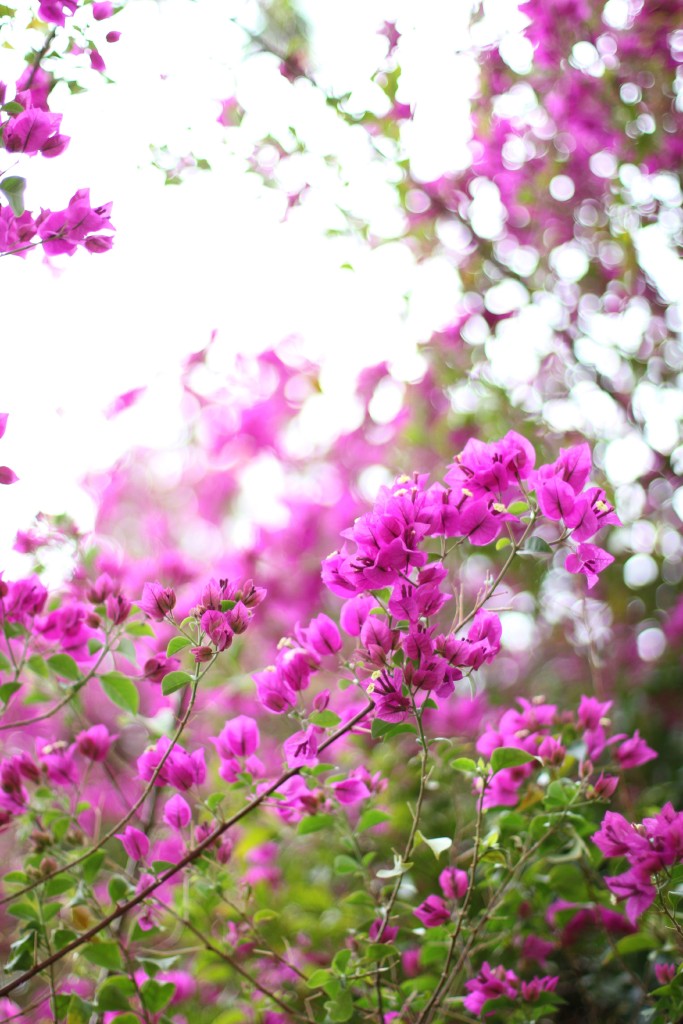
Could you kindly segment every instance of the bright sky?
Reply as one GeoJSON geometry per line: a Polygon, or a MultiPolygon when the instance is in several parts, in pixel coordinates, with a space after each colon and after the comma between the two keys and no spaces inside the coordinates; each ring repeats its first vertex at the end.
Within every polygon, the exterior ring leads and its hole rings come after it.
{"type": "MultiPolygon", "coordinates": [[[[6,551],[18,527],[27,527],[34,513],[69,510],[86,529],[94,511],[76,483],[88,469],[105,468],[133,444],[163,446],[178,433],[177,377],[183,357],[205,345],[213,328],[219,332],[212,358],[217,370],[229,368],[236,353],[256,352],[290,335],[301,336],[305,353],[324,361],[323,397],[310,411],[310,427],[317,435],[331,424],[353,424],[354,409],[348,398],[358,368],[388,357],[397,376],[408,379],[420,372],[415,344],[451,320],[461,290],[456,270],[447,256],[417,266],[405,246],[387,245],[373,251],[349,238],[324,238],[323,227],[343,226],[336,202],[367,216],[378,234],[389,234],[400,225],[382,165],[370,163],[365,130],[344,128],[306,81],[290,87],[268,55],[241,62],[243,38],[228,17],[250,21],[254,8],[250,0],[138,1],[93,30],[96,39],[115,26],[123,33],[119,43],[100,46],[115,84],[107,84],[82,61],[85,94],[52,93],[51,106],[65,114],[61,130],[73,139],[65,154],[53,161],[38,156],[11,169],[28,177],[27,208],[62,208],[77,188],[89,186],[94,203],[114,200],[115,248],[97,257],[83,252],[45,266],[37,253],[3,260],[3,307],[0,409],[11,414],[0,457],[20,475],[20,483],[4,489],[0,542],[6,551]],[[293,190],[308,180],[316,187],[283,224],[284,197],[242,170],[250,138],[284,134],[293,123],[311,152],[289,162],[293,190]],[[162,173],[151,165],[150,145],[207,159],[214,169],[189,174],[182,187],[164,186],[162,173]],[[243,133],[217,125],[219,100],[235,93],[247,111],[243,133]],[[103,412],[117,394],[147,384],[150,392],[137,407],[110,421],[103,412]],[[330,153],[339,157],[344,185],[320,158],[330,153]]],[[[404,133],[415,171],[426,180],[466,162],[468,102],[477,71],[467,52],[468,3],[444,4],[442,0],[326,0],[324,8],[309,0],[320,81],[338,91],[353,90],[350,102],[383,110],[383,95],[368,80],[387,50],[385,40],[376,34],[386,18],[398,18],[403,74],[399,99],[414,106],[414,117],[404,133]]],[[[486,341],[486,353],[502,381],[526,383],[551,344],[552,308],[527,307],[516,327],[486,341]]],[[[559,428],[581,429],[583,415],[600,415],[588,393],[552,410],[559,428]]],[[[519,21],[509,0],[491,0],[482,33],[519,21]]],[[[29,32],[14,56],[5,49],[3,75],[10,82],[23,70],[22,53],[40,41],[29,32]]],[[[632,449],[612,450],[615,483],[632,481],[632,449]]],[[[523,66],[529,52],[511,35],[505,56],[523,66]]],[[[496,203],[481,193],[482,235],[496,203]]],[[[611,406],[604,409],[606,437],[619,434],[611,406]]],[[[500,295],[501,303],[524,304],[525,296],[500,295]]],[[[680,411],[671,397],[673,422],[680,411]]]]}

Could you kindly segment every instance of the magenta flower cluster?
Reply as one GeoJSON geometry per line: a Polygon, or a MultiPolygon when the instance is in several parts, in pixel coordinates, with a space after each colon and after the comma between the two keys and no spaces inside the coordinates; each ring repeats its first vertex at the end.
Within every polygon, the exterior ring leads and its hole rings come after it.
{"type": "Polygon", "coordinates": [[[657,876],[661,876],[676,865],[683,862],[683,812],[676,812],[671,803],[667,803],[655,816],[644,818],[640,824],[632,824],[620,814],[607,811],[600,828],[591,838],[606,857],[625,858],[629,865],[628,870],[618,875],[606,877],[605,882],[618,899],[626,900],[626,914],[633,924],[651,906],[657,895],[657,876]]]}

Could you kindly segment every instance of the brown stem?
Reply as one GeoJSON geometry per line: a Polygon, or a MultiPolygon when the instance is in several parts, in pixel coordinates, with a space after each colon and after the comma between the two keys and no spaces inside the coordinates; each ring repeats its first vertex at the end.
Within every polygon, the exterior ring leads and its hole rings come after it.
{"type": "MultiPolygon", "coordinates": [[[[0,989],[0,997],[5,996],[23,985],[32,978],[90,940],[113,922],[141,903],[157,889],[184,868],[195,861],[227,831],[262,804],[271,794],[275,792],[287,781],[300,773],[302,767],[296,767],[284,772],[269,786],[223,823],[200,843],[189,851],[177,864],[170,867],[163,872],[151,883],[125,903],[120,905],[112,912],[91,928],[46,959],[36,964],[17,978],[0,989]]],[[[374,708],[374,702],[370,701],[366,706],[317,748],[322,752],[348,732],[374,708]]]]}
{"type": "MultiPolygon", "coordinates": [[[[167,749],[154,770],[146,787],[124,816],[92,847],[88,849],[85,853],[27,886],[0,900],[1,906],[32,890],[52,878],[77,866],[99,849],[110,839],[114,837],[130,820],[145,800],[154,787],[155,782],[183,732],[194,706],[198,684],[204,672],[193,681],[191,697],[186,710],[171,740],[167,749]]],[[[213,664],[214,659],[207,664],[207,668],[213,664]]]]}
{"type": "Polygon", "coordinates": [[[449,945],[447,956],[441,975],[430,999],[418,1019],[417,1024],[428,1021],[433,1010],[437,1005],[445,985],[447,984],[451,965],[457,943],[473,895],[476,871],[479,859],[481,838],[481,829],[483,818],[483,807],[486,791],[486,780],[484,779],[477,809],[473,858],[470,870],[469,886],[460,913],[454,934],[449,945]]]}
{"type": "MultiPolygon", "coordinates": [[[[111,645],[105,645],[95,664],[83,678],[72,686],[66,696],[51,708],[44,712],[21,720],[0,724],[0,731],[28,726],[51,717],[72,700],[75,695],[94,677],[107,654],[111,652],[111,645]]],[[[119,639],[117,634],[112,640],[119,639]]]]}
{"type": "Polygon", "coordinates": [[[34,60],[30,74],[25,87],[27,90],[31,88],[33,81],[43,59],[46,55],[57,33],[57,28],[55,27],[50,32],[46,38],[44,43],[40,51],[38,51],[34,60]]]}
{"type": "Polygon", "coordinates": [[[484,595],[476,601],[472,609],[465,617],[453,622],[451,626],[450,632],[456,632],[463,628],[467,623],[473,619],[475,615],[492,596],[506,574],[513,560],[522,547],[534,526],[536,521],[536,515],[533,510],[530,520],[523,534],[518,543],[513,545],[509,555],[498,574],[486,591],[484,595]]]}
{"type": "Polygon", "coordinates": [[[226,962],[235,972],[239,974],[254,988],[270,999],[289,1015],[294,1016],[301,1020],[305,1020],[277,996],[263,985],[254,977],[237,963],[234,958],[217,947],[198,929],[187,919],[175,911],[164,902],[157,898],[157,902],[179,922],[194,934],[202,943],[205,947],[226,962]]]}

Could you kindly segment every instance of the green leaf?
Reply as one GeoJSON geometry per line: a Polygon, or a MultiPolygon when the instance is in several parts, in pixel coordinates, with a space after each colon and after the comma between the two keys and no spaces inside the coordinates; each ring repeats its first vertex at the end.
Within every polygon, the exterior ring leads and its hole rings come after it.
{"type": "Polygon", "coordinates": [[[332,966],[335,971],[340,974],[345,974],[347,968],[351,957],[351,950],[347,949],[342,949],[337,952],[332,961],[332,966]]]}
{"type": "Polygon", "coordinates": [[[124,628],[129,635],[136,637],[147,636],[155,637],[156,634],[149,624],[145,622],[131,622],[124,628]]]}
{"type": "Polygon", "coordinates": [[[28,665],[35,674],[43,678],[47,678],[49,675],[49,671],[43,658],[38,655],[33,655],[28,660],[28,665]]]}
{"type": "Polygon", "coordinates": [[[312,724],[326,728],[333,727],[339,724],[341,720],[339,716],[330,710],[323,710],[321,711],[314,711],[309,716],[309,720],[312,724]]]}
{"type": "Polygon", "coordinates": [[[105,850],[98,850],[92,854],[83,862],[82,869],[83,878],[87,884],[92,884],[95,880],[105,859],[105,850]]]}
{"type": "Polygon", "coordinates": [[[185,687],[192,681],[192,677],[189,673],[182,671],[173,671],[164,676],[162,683],[162,694],[169,695],[185,687]]]}
{"type": "Polygon", "coordinates": [[[352,905],[366,906],[374,908],[375,904],[371,896],[363,890],[355,890],[343,898],[343,902],[352,905]]]}
{"type": "Polygon", "coordinates": [[[569,780],[560,780],[558,779],[550,783],[546,792],[545,803],[549,806],[560,806],[565,807],[570,804],[576,791],[576,785],[569,780]]]}
{"type": "Polygon", "coordinates": [[[383,720],[378,718],[372,720],[371,733],[372,739],[382,739],[388,731],[392,728],[392,723],[383,720]]]}
{"type": "Polygon", "coordinates": [[[415,726],[407,722],[392,724],[387,724],[391,725],[384,735],[384,739],[391,739],[397,735],[406,734],[412,734],[417,735],[418,730],[415,726]]]}
{"type": "Polygon", "coordinates": [[[221,803],[225,798],[225,793],[213,793],[208,796],[206,800],[206,804],[210,812],[214,813],[221,803]]]}
{"type": "Polygon", "coordinates": [[[142,1001],[147,1010],[153,1013],[159,1013],[168,1005],[175,991],[176,985],[170,982],[162,983],[149,979],[142,984],[141,989],[142,1001]]]}
{"type": "Polygon", "coordinates": [[[464,757],[460,757],[450,762],[450,767],[455,770],[466,773],[473,773],[477,771],[476,763],[472,759],[464,757]]]}
{"type": "Polygon", "coordinates": [[[506,537],[500,537],[496,542],[495,546],[495,550],[499,551],[510,545],[511,543],[510,539],[506,537]]]}
{"type": "Polygon", "coordinates": [[[24,872],[18,871],[13,871],[5,875],[3,881],[6,883],[16,883],[21,885],[25,885],[29,882],[29,878],[24,872]]]}
{"type": "Polygon", "coordinates": [[[309,988],[319,988],[326,984],[332,977],[330,970],[318,969],[307,979],[306,983],[309,988]]]}
{"type": "Polygon", "coordinates": [[[132,664],[136,664],[136,653],[135,648],[130,638],[126,636],[124,636],[119,639],[116,647],[116,651],[132,664]]]}
{"type": "Polygon", "coordinates": [[[13,213],[18,217],[22,215],[25,209],[23,197],[26,184],[26,179],[15,176],[11,176],[3,179],[0,183],[0,190],[5,196],[13,213]]]}
{"type": "Polygon", "coordinates": [[[513,515],[518,516],[529,509],[528,503],[523,501],[517,501],[509,504],[507,511],[513,515]]]}
{"type": "Polygon", "coordinates": [[[12,666],[10,662],[6,656],[0,651],[0,671],[11,671],[12,666]]]}
{"type": "Polygon", "coordinates": [[[60,895],[74,888],[77,884],[75,879],[62,876],[58,876],[46,882],[43,891],[48,898],[60,895]]]}
{"type": "Polygon", "coordinates": [[[182,636],[175,636],[168,642],[166,653],[167,657],[170,657],[179,651],[191,645],[192,641],[186,637],[182,636]]]}
{"type": "Polygon", "coordinates": [[[324,1004],[331,1020],[337,1024],[342,1024],[350,1019],[353,1015],[353,1001],[351,993],[348,989],[342,989],[334,999],[329,1001],[324,1004]]]}
{"type": "Polygon", "coordinates": [[[34,965],[35,934],[31,931],[24,935],[22,938],[11,944],[11,955],[5,965],[6,972],[10,973],[14,971],[30,969],[34,965]]]}
{"type": "Polygon", "coordinates": [[[66,1016],[66,1024],[88,1024],[91,1019],[93,1010],[93,1006],[82,999],[81,997],[74,993],[70,997],[67,1005],[66,1016]]]}
{"type": "Polygon", "coordinates": [[[268,908],[262,908],[253,915],[253,922],[257,924],[275,919],[279,916],[278,912],[268,908]]]}
{"type": "Polygon", "coordinates": [[[53,945],[57,950],[61,950],[63,948],[76,938],[76,933],[69,929],[57,929],[52,936],[53,945]]]}
{"type": "Polygon", "coordinates": [[[360,870],[360,866],[356,860],[349,856],[344,854],[340,854],[334,858],[334,871],[338,874],[350,874],[360,870]]]}
{"type": "Polygon", "coordinates": [[[25,901],[8,905],[8,913],[15,917],[33,922],[40,922],[40,916],[37,909],[30,903],[25,901]]]}
{"type": "Polygon", "coordinates": [[[126,897],[131,887],[127,880],[121,876],[116,875],[109,880],[108,890],[111,901],[115,904],[126,897]]]}
{"type": "Polygon", "coordinates": [[[0,701],[6,705],[14,694],[21,688],[22,684],[20,683],[11,683],[9,682],[4,684],[0,685],[0,701]]]}
{"type": "Polygon", "coordinates": [[[391,815],[385,812],[375,809],[371,809],[364,812],[361,816],[355,830],[358,833],[365,831],[391,819],[391,815]]]}
{"type": "Polygon", "coordinates": [[[47,659],[47,663],[52,671],[57,675],[68,679],[72,681],[78,681],[81,677],[81,672],[75,660],[69,655],[64,653],[59,653],[47,659]]]}
{"type": "Polygon", "coordinates": [[[319,814],[302,818],[297,828],[297,835],[306,835],[312,833],[331,827],[334,823],[334,817],[329,814],[319,814]]]}
{"type": "Polygon", "coordinates": [[[115,705],[135,715],[139,708],[139,693],[133,681],[128,677],[116,671],[100,675],[100,683],[106,695],[115,705]]]}
{"type": "Polygon", "coordinates": [[[635,934],[625,936],[616,942],[616,948],[617,952],[622,955],[656,949],[660,947],[660,942],[651,936],[644,934],[635,934]]]}
{"type": "MultiPolygon", "coordinates": [[[[105,968],[108,970],[123,970],[123,964],[120,950],[117,943],[109,941],[94,941],[85,945],[82,950],[82,955],[90,962],[97,966],[105,968]]],[[[118,1008],[126,1008],[128,1004],[123,1007],[106,1007],[111,1009],[118,1008]]]]}
{"type": "Polygon", "coordinates": [[[525,547],[518,552],[519,556],[541,557],[552,553],[552,549],[546,541],[539,537],[535,536],[526,541],[525,547]]]}
{"type": "Polygon", "coordinates": [[[499,747],[492,752],[491,759],[491,765],[494,773],[507,768],[521,766],[537,759],[534,756],[519,748],[507,747],[499,747]]]}

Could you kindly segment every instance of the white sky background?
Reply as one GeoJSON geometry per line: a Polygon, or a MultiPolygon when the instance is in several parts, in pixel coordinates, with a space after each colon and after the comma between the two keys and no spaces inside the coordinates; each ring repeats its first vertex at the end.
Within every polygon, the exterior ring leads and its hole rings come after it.
{"type": "MultiPolygon", "coordinates": [[[[133,445],[165,446],[178,434],[178,374],[184,356],[205,346],[213,329],[219,330],[211,365],[227,372],[236,353],[258,352],[289,335],[301,335],[305,354],[323,361],[323,396],[309,412],[311,433],[353,425],[352,385],[359,368],[388,358],[397,376],[408,379],[420,371],[415,344],[451,320],[461,291],[456,270],[445,256],[417,266],[405,245],[387,245],[373,251],[353,239],[324,237],[323,228],[335,226],[335,204],[342,195],[336,176],[320,162],[326,152],[339,156],[349,183],[343,198],[384,236],[400,226],[383,167],[370,163],[365,129],[344,127],[305,81],[293,87],[280,76],[275,59],[263,55],[241,63],[243,36],[228,20],[254,10],[248,0],[162,0],[134,0],[120,14],[92,29],[115,84],[107,84],[80,58],[87,92],[74,97],[55,89],[50,107],[65,114],[61,130],[73,139],[65,154],[53,160],[35,157],[10,170],[28,177],[27,208],[63,208],[76,188],[90,187],[93,204],[114,200],[115,245],[110,253],[56,258],[48,268],[38,252],[2,259],[3,313],[0,329],[0,410],[11,413],[7,432],[0,444],[0,462],[16,470],[21,482],[2,489],[1,547],[8,551],[17,528],[26,528],[35,513],[70,511],[84,529],[91,525],[94,509],[77,484],[86,471],[106,467],[133,445]],[[308,180],[314,188],[283,224],[284,197],[242,170],[250,141],[270,133],[282,138],[293,123],[312,153],[290,161],[293,188],[308,180]],[[181,186],[164,186],[162,172],[151,166],[150,144],[208,159],[214,169],[189,175],[181,186]],[[235,94],[247,111],[243,132],[216,124],[220,99],[235,94]],[[138,406],[109,421],[103,411],[120,393],[145,384],[151,389],[138,406]],[[122,31],[118,44],[104,44],[106,30],[122,31]]],[[[384,19],[397,17],[402,36],[399,58],[403,70],[399,100],[413,104],[414,118],[403,130],[415,172],[426,180],[467,162],[468,98],[475,85],[475,63],[466,55],[468,4],[429,0],[309,0],[315,19],[314,56],[322,83],[339,92],[355,89],[350,102],[384,111],[386,100],[368,81],[386,53],[386,41],[376,34],[384,19]]],[[[530,380],[548,345],[552,309],[527,308],[515,327],[486,342],[486,354],[503,378],[530,380]]],[[[597,416],[595,395],[586,393],[552,409],[559,429],[581,429],[586,416],[597,416]]],[[[611,450],[614,483],[628,483],[647,468],[648,452],[642,444],[639,463],[628,444],[611,450]]],[[[3,49],[3,79],[12,82],[23,69],[22,53],[41,42],[35,34],[13,54],[3,49]]],[[[488,25],[500,28],[515,9],[509,0],[490,0],[488,25]]],[[[605,437],[618,437],[610,401],[604,396],[605,437]]],[[[524,63],[529,53],[511,42],[505,57],[524,63]]],[[[482,217],[495,206],[482,194],[482,217]]]]}
{"type": "MultiPolygon", "coordinates": [[[[230,151],[251,152],[247,137],[283,133],[292,122],[316,151],[342,154],[355,208],[365,206],[380,232],[397,227],[389,191],[369,159],[364,129],[347,130],[305,81],[292,88],[279,74],[274,58],[259,56],[241,64],[243,36],[227,19],[242,9],[226,0],[166,0],[161,4],[135,0],[120,15],[93,27],[95,42],[113,27],[123,32],[119,43],[100,46],[114,85],[107,84],[80,59],[87,92],[73,97],[59,87],[51,96],[51,109],[63,112],[62,132],[72,137],[67,151],[57,159],[33,158],[10,170],[28,177],[27,208],[63,208],[76,188],[90,186],[93,204],[114,200],[115,246],[109,254],[54,258],[52,269],[42,263],[39,251],[1,261],[4,307],[1,334],[0,410],[11,414],[0,457],[18,473],[21,482],[4,489],[0,541],[5,550],[37,511],[71,511],[84,528],[92,523],[92,507],[76,483],[87,470],[106,467],[133,444],[165,445],[177,432],[177,379],[182,358],[205,345],[213,328],[219,331],[212,363],[228,368],[235,353],[259,351],[294,333],[303,337],[305,353],[325,361],[326,418],[348,415],[348,395],[358,368],[389,357],[408,377],[415,373],[415,343],[452,318],[459,292],[456,272],[443,260],[418,269],[404,246],[389,246],[372,252],[354,240],[324,238],[323,227],[334,226],[333,185],[322,178],[309,200],[283,223],[283,195],[265,188],[230,151]],[[162,173],[151,165],[150,143],[208,159],[214,170],[190,175],[181,186],[164,186],[162,173]],[[216,124],[220,100],[235,93],[247,111],[245,133],[216,124]],[[108,422],[102,412],[122,391],[148,384],[151,392],[137,407],[108,422]],[[414,293],[408,310],[404,295],[414,293]]],[[[386,54],[386,41],[375,33],[386,17],[408,10],[401,27],[416,38],[404,46],[406,96],[433,118],[443,115],[444,93],[450,95],[448,118],[462,120],[462,129],[436,132],[424,116],[415,118],[420,147],[431,136],[429,175],[453,164],[453,139],[465,138],[468,96],[458,80],[452,40],[463,36],[467,22],[465,3],[444,33],[444,5],[357,1],[328,3],[316,40],[316,56],[333,87],[368,89],[368,79],[386,54]]],[[[10,82],[23,70],[21,42],[15,56],[3,50],[3,77],[10,82]]],[[[306,181],[321,173],[315,155],[302,170],[306,181]]],[[[359,105],[374,99],[358,92],[359,105]]],[[[39,37],[25,34],[35,47],[39,37]]]]}

